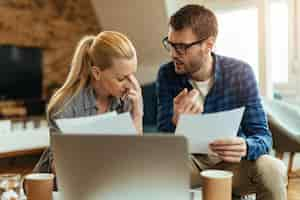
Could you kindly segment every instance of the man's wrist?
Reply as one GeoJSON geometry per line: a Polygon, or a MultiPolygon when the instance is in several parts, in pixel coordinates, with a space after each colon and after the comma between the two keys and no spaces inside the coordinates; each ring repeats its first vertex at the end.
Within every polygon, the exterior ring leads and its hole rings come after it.
{"type": "Polygon", "coordinates": [[[178,121],[179,115],[177,114],[173,114],[172,121],[173,125],[175,125],[176,126],[178,121]]]}
{"type": "Polygon", "coordinates": [[[244,139],[246,147],[245,154],[242,158],[243,160],[247,160],[248,154],[248,150],[249,146],[248,148],[248,143],[245,137],[244,139]]]}

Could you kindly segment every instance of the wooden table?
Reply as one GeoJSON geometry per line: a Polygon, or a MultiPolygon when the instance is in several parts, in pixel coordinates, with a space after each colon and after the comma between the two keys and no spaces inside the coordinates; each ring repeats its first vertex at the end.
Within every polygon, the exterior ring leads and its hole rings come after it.
{"type": "MultiPolygon", "coordinates": [[[[191,198],[188,200],[202,200],[202,190],[200,187],[199,189],[191,190],[191,198]]],[[[53,192],[53,200],[62,200],[62,198],[60,198],[59,193],[60,192],[53,192]]]]}

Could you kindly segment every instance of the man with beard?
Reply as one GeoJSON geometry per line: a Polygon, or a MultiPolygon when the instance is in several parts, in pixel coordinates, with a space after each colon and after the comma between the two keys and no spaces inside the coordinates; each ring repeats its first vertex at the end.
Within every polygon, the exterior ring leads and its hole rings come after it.
{"type": "MultiPolygon", "coordinates": [[[[233,172],[233,194],[241,195],[256,193],[256,200],[286,200],[286,168],[282,162],[268,155],[272,145],[272,137],[267,125],[267,119],[261,103],[261,99],[252,69],[248,64],[239,60],[218,55],[212,51],[214,47],[218,31],[218,26],[216,17],[212,11],[200,5],[187,5],[179,10],[170,18],[168,35],[163,41],[164,46],[169,52],[173,61],[161,66],[158,74],[157,83],[158,105],[158,130],[165,132],[174,132],[180,114],[211,113],[245,107],[245,112],[237,136],[233,138],[224,138],[211,142],[210,147],[214,155],[195,154],[191,156],[191,188],[201,185],[200,171],[206,169],[218,169],[229,170],[233,172]]],[[[219,137],[222,138],[222,132],[219,137]]]]}

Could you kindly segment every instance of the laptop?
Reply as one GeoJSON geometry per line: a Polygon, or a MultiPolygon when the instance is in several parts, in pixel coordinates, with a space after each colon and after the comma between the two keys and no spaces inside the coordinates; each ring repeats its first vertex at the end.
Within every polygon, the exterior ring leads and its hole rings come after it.
{"type": "Polygon", "coordinates": [[[165,135],[130,136],[118,135],[96,135],[91,134],[87,135],[69,134],[52,134],[51,139],[51,144],[54,155],[58,185],[59,199],[68,200],[155,200],[189,200],[190,196],[189,189],[190,180],[188,160],[188,154],[187,141],[183,136],[165,135]]]}

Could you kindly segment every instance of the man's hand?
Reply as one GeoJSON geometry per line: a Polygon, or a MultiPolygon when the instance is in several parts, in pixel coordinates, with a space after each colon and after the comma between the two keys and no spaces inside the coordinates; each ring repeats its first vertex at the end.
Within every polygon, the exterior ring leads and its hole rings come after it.
{"type": "Polygon", "coordinates": [[[203,106],[200,102],[199,99],[199,95],[200,95],[198,90],[194,89],[188,92],[188,91],[186,88],[183,90],[174,98],[173,103],[173,113],[172,123],[176,125],[180,114],[195,114],[203,112],[203,106]]]}
{"type": "Polygon", "coordinates": [[[230,162],[240,162],[242,158],[246,156],[247,154],[247,145],[245,139],[240,137],[233,137],[235,138],[230,138],[215,140],[214,142],[210,143],[210,147],[212,151],[218,155],[223,161],[230,162]]]}

